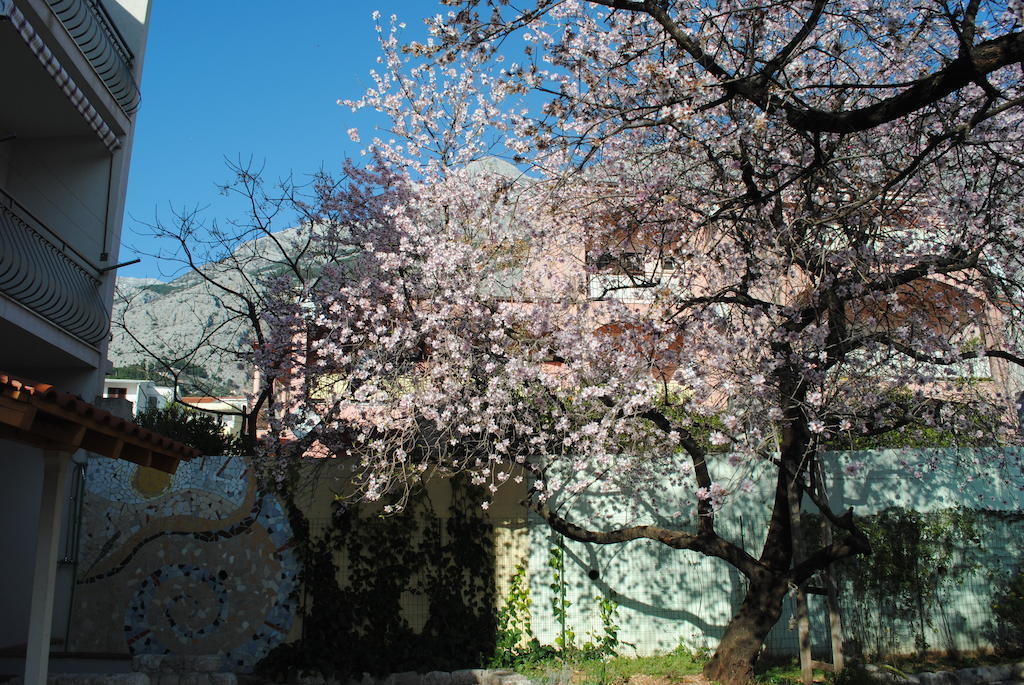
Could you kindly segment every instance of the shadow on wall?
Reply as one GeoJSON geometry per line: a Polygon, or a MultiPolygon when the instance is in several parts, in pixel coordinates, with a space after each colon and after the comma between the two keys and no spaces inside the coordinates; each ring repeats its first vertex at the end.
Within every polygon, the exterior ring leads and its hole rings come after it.
{"type": "MultiPolygon", "coordinates": [[[[574,633],[577,646],[598,638],[603,629],[599,608],[602,597],[614,601],[618,606],[615,623],[619,626],[620,653],[644,655],[669,652],[682,644],[697,650],[716,644],[745,590],[744,579],[730,565],[692,552],[675,550],[650,540],[638,540],[612,545],[594,545],[574,542],[555,533],[537,516],[531,514],[529,570],[534,632],[542,644],[553,644],[568,631],[574,633]],[[555,608],[561,597],[569,603],[563,620],[555,608]],[[565,572],[556,575],[551,562],[561,555],[565,572]]],[[[573,507],[574,521],[596,515],[596,507],[584,500],[573,507]]]]}
{"type": "MultiPolygon", "coordinates": [[[[922,643],[937,649],[969,650],[988,649],[1000,643],[992,611],[994,579],[1005,578],[1020,561],[1020,513],[1024,503],[1021,451],[1012,449],[890,450],[825,454],[826,470],[834,511],[852,506],[860,517],[886,510],[906,510],[922,516],[923,529],[935,535],[935,522],[952,512],[965,511],[976,520],[977,533],[954,541],[963,560],[949,558],[949,577],[970,558],[971,569],[950,582],[928,578],[935,590],[916,594],[910,577],[898,602],[891,589],[865,595],[847,581],[840,593],[848,647],[866,652],[913,653],[922,643]],[[855,477],[844,475],[844,465],[863,461],[863,471],[855,477]]],[[[692,650],[715,646],[745,593],[745,579],[726,563],[644,540],[612,545],[588,545],[560,538],[536,515],[529,518],[529,571],[534,633],[543,644],[551,644],[571,630],[578,646],[602,631],[598,606],[602,597],[617,601],[619,634],[625,654],[662,654],[684,644],[692,650]],[[557,578],[549,562],[562,549],[565,571],[557,578]],[[570,604],[563,620],[554,607],[562,597],[570,604]]],[[[692,499],[691,491],[663,484],[638,507],[619,491],[566,497],[562,514],[571,521],[601,529],[648,521],[688,529],[686,511],[667,514],[692,499]]],[[[715,520],[720,533],[758,557],[767,527],[771,486],[766,480],[726,505],[715,520]]],[[[786,598],[782,616],[766,639],[766,653],[793,657],[798,651],[794,601],[786,598]]],[[[823,596],[808,597],[813,649],[817,657],[827,657],[830,651],[828,613],[823,596]]],[[[711,465],[716,476],[729,482],[726,460],[717,458],[711,465]]]]}
{"type": "Polygon", "coordinates": [[[298,567],[288,517],[276,497],[258,491],[246,457],[206,457],[182,464],[173,476],[124,461],[100,458],[89,460],[76,571],[70,651],[136,654],[222,654],[225,669],[243,672],[288,637],[294,622],[298,567]]]}

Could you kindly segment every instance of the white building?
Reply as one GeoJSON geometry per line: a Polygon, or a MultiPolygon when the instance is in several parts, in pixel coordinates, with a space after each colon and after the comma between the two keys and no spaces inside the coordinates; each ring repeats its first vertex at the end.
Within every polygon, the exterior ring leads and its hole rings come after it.
{"type": "Polygon", "coordinates": [[[51,649],[64,652],[74,575],[73,518],[81,500],[73,495],[85,468],[87,451],[170,471],[193,451],[149,432],[129,429],[124,421],[89,404],[102,392],[115,270],[117,266],[128,169],[150,9],[149,0],[0,0],[0,519],[5,522],[0,547],[0,652],[14,657],[0,662],[0,675],[24,670],[26,683],[45,683],[51,649]]]}
{"type": "Polygon", "coordinates": [[[110,399],[124,399],[132,404],[132,415],[136,416],[143,412],[166,407],[169,401],[167,391],[172,391],[172,389],[156,385],[153,381],[137,379],[125,379],[105,378],[103,382],[103,397],[110,399]]]}
{"type": "Polygon", "coordinates": [[[181,402],[217,417],[226,434],[237,435],[241,434],[243,427],[243,415],[248,409],[248,398],[244,396],[229,396],[221,397],[199,396],[187,396],[181,398],[181,402]]]}

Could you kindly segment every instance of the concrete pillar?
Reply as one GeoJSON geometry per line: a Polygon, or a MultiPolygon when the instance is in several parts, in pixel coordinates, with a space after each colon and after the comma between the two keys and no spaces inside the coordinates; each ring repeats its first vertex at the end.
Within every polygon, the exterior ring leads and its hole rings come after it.
{"type": "Polygon", "coordinates": [[[71,452],[44,451],[44,472],[38,524],[24,679],[25,685],[45,685],[47,678],[53,616],[54,592],[62,519],[61,514],[65,491],[65,483],[71,461],[71,452]]]}

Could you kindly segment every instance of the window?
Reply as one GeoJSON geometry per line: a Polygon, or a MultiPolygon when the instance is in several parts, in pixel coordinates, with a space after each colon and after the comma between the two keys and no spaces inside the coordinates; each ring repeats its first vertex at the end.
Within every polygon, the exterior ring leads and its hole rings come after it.
{"type": "Polygon", "coordinates": [[[108,387],[106,398],[112,398],[127,399],[127,387],[108,387]]]}
{"type": "Polygon", "coordinates": [[[606,252],[587,252],[586,261],[588,265],[593,266],[596,271],[625,274],[640,274],[644,273],[643,259],[641,254],[634,252],[625,252],[617,254],[606,252]]]}

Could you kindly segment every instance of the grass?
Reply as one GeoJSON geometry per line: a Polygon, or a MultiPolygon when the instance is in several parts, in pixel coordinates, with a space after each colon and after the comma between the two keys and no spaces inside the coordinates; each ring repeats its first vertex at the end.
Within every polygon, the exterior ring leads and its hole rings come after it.
{"type": "Polygon", "coordinates": [[[671,681],[681,680],[685,676],[700,673],[706,661],[685,649],[677,649],[672,652],[662,656],[588,658],[564,660],[554,657],[521,665],[515,670],[531,679],[543,682],[562,682],[571,680],[576,683],[598,683],[612,685],[624,684],[633,674],[667,678],[671,681]]]}
{"type": "MultiPolygon", "coordinates": [[[[799,662],[795,661],[780,663],[760,663],[755,666],[755,680],[766,685],[797,685],[802,683],[799,662]]],[[[815,668],[812,672],[813,682],[826,682],[828,678],[826,672],[815,668]]]]}
{"type": "MultiPolygon", "coordinates": [[[[634,674],[666,679],[671,682],[681,681],[684,677],[700,673],[707,660],[701,655],[696,655],[685,648],[678,648],[671,653],[660,656],[640,657],[572,658],[564,660],[556,655],[518,665],[515,670],[533,680],[545,683],[573,683],[581,685],[622,685],[634,674]]],[[[884,665],[904,673],[953,670],[968,667],[1006,663],[1017,659],[1005,655],[984,655],[914,656],[887,660],[884,665]]],[[[801,685],[799,664],[795,660],[790,662],[758,664],[754,680],[762,685],[801,685]]],[[[843,681],[849,685],[874,685],[879,681],[854,666],[843,681]]],[[[823,670],[814,669],[813,678],[816,683],[832,683],[834,678],[823,670]]]]}

